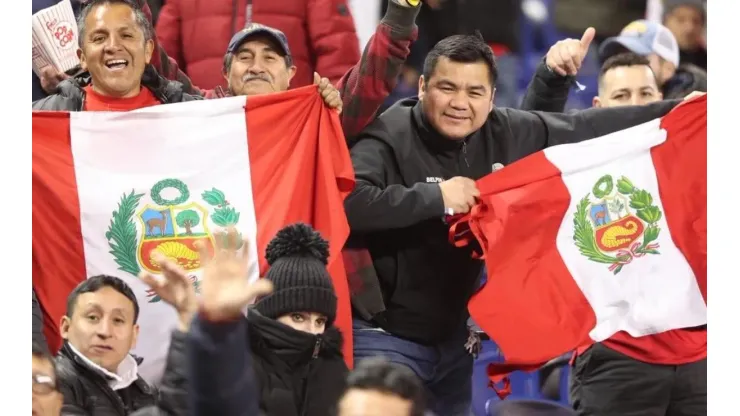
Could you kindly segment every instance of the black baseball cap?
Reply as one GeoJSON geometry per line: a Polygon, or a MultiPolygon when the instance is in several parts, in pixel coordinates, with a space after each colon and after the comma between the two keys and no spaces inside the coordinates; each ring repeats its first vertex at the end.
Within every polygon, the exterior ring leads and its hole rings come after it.
{"type": "Polygon", "coordinates": [[[242,44],[250,37],[259,34],[266,35],[273,39],[282,49],[286,56],[290,56],[287,38],[283,32],[277,29],[256,23],[251,23],[243,29],[235,34],[233,36],[228,46],[227,53],[235,53],[242,44]]]}

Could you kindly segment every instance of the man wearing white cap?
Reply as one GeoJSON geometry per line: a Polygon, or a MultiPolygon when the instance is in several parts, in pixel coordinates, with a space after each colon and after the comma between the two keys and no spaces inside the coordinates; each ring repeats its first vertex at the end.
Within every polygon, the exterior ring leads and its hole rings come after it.
{"type": "Polygon", "coordinates": [[[638,20],[631,23],[624,28],[619,36],[606,39],[599,48],[599,56],[602,62],[614,55],[628,51],[644,56],[649,60],[651,68],[655,74],[659,86],[662,87],[669,79],[673,77],[680,62],[680,50],[676,39],[669,29],[660,24],[643,20],[638,20]]]}

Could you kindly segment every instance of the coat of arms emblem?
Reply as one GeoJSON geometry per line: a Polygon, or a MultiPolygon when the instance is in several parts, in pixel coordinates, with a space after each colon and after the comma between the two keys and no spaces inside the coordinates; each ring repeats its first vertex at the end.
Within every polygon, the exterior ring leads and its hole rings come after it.
{"type": "Polygon", "coordinates": [[[662,217],[662,212],[654,203],[652,195],[645,190],[635,187],[629,179],[623,176],[617,180],[615,189],[612,175],[605,175],[598,180],[590,193],[585,196],[577,205],[574,220],[574,241],[581,254],[592,261],[609,265],[609,270],[616,275],[627,265],[636,259],[648,255],[657,255],[659,246],[657,240],[660,233],[658,222],[662,217]]]}
{"type": "MultiPolygon", "coordinates": [[[[155,250],[160,252],[189,272],[198,270],[201,266],[196,244],[202,242],[210,252],[214,249],[213,236],[210,227],[211,223],[224,228],[238,223],[240,215],[225,197],[223,192],[215,188],[203,192],[200,196],[205,203],[197,200],[192,200],[188,186],[182,180],[169,178],[160,181],[153,185],[150,191],[150,198],[153,203],[140,204],[142,197],[146,194],[132,192],[123,194],[116,210],[112,214],[106,237],[111,253],[120,269],[137,277],[142,268],[152,273],[160,273],[160,267],[152,256],[155,250]],[[170,194],[176,194],[175,198],[167,199],[161,195],[168,189],[170,194]]],[[[150,303],[162,300],[150,290],[147,294],[150,303]]],[[[199,283],[195,275],[191,275],[191,279],[197,291],[199,283]]]]}

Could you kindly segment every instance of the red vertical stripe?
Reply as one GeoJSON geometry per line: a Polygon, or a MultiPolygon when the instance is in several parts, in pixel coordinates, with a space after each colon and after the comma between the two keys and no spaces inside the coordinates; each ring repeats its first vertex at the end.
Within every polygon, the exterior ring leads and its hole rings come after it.
{"type": "Polygon", "coordinates": [[[539,152],[478,181],[481,198],[480,211],[474,214],[470,224],[479,241],[483,241],[488,277],[487,284],[469,301],[469,309],[474,320],[499,346],[506,360],[507,366],[493,366],[489,368],[489,376],[504,375],[515,367],[527,369],[567,352],[587,338],[596,321],[593,310],[571,275],[560,255],[555,243],[562,221],[570,204],[570,193],[561,178],[561,173],[545,156],[544,152],[539,152]]]}
{"type": "Polygon", "coordinates": [[[328,267],[339,299],[336,324],[344,336],[344,353],[348,366],[352,364],[351,312],[346,274],[341,259],[340,251],[350,233],[343,207],[343,200],[354,185],[354,174],[345,141],[337,115],[325,107],[314,85],[282,93],[250,97],[247,101],[247,124],[250,165],[255,207],[261,275],[267,270],[264,250],[277,231],[286,225],[298,222],[310,224],[329,241],[331,254],[328,267]]]}
{"type": "Polygon", "coordinates": [[[661,120],[661,128],[666,129],[669,138],[665,144],[653,148],[651,152],[658,180],[660,194],[664,209],[664,214],[670,230],[674,243],[685,256],[696,277],[705,302],[707,298],[706,288],[707,282],[707,145],[707,96],[702,97],[679,106],[661,120]]]}
{"type": "Polygon", "coordinates": [[[67,296],[76,285],[86,278],[86,269],[80,219],[80,210],[71,145],[70,120],[68,112],[34,112],[32,119],[32,221],[33,285],[44,313],[46,337],[52,351],[56,351],[61,344],[59,329],[60,318],[65,314],[67,296]]]}

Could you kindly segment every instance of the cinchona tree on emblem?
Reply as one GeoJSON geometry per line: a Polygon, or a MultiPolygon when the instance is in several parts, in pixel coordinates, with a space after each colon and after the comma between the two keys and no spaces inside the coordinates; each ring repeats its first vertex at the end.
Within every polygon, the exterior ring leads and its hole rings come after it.
{"type": "MultiPolygon", "coordinates": [[[[133,190],[122,195],[117,210],[113,211],[111,220],[106,236],[112,254],[119,270],[138,276],[142,268],[153,273],[159,273],[161,269],[153,257],[155,251],[166,256],[189,272],[196,272],[201,266],[197,248],[198,241],[202,243],[210,250],[214,250],[213,237],[210,226],[214,224],[221,227],[227,227],[238,223],[240,215],[225,197],[223,192],[215,188],[201,194],[202,201],[190,200],[191,194],[187,185],[179,179],[169,178],[155,183],[149,192],[152,203],[140,204],[145,193],[137,193],[133,190]]],[[[197,290],[199,283],[195,275],[190,276],[197,290]]],[[[151,292],[151,303],[161,300],[151,292]]]]}
{"type": "Polygon", "coordinates": [[[591,193],[587,194],[577,205],[574,220],[574,241],[581,254],[592,261],[609,265],[609,270],[616,274],[634,260],[649,254],[654,255],[659,254],[657,240],[660,233],[659,221],[662,217],[662,212],[654,203],[652,195],[648,192],[638,188],[627,178],[623,176],[616,182],[616,189],[611,175],[605,175],[596,182],[591,193]]]}

